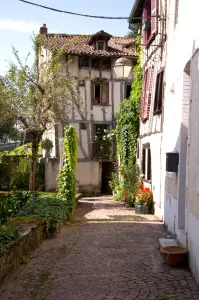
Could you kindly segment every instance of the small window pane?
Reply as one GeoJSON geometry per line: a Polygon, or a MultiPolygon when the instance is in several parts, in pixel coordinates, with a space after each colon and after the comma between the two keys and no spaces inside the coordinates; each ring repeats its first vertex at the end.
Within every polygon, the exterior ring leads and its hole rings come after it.
{"type": "Polygon", "coordinates": [[[131,86],[132,85],[128,84],[126,86],[126,98],[127,100],[130,96],[131,90],[131,86]]]}
{"type": "Polygon", "coordinates": [[[80,67],[89,67],[89,57],[81,57],[80,60],[80,67]]]}
{"type": "Polygon", "coordinates": [[[102,69],[106,70],[104,69],[110,69],[111,63],[110,59],[103,59],[102,62],[102,69]]]}
{"type": "Polygon", "coordinates": [[[99,103],[100,105],[100,84],[95,84],[95,93],[94,98],[95,96],[94,100],[95,98],[95,103],[98,104],[99,103]]]}
{"type": "Polygon", "coordinates": [[[107,96],[108,90],[108,86],[106,85],[102,85],[102,104],[106,104],[107,103],[107,99],[108,95],[107,96]]]}
{"type": "Polygon", "coordinates": [[[87,130],[87,124],[85,123],[81,123],[80,125],[80,129],[83,130],[87,130]]]}
{"type": "Polygon", "coordinates": [[[97,50],[104,50],[105,48],[105,42],[101,41],[98,41],[97,44],[97,48],[96,46],[97,50]]]}
{"type": "Polygon", "coordinates": [[[99,65],[100,61],[99,59],[92,59],[91,63],[91,67],[97,69],[99,69],[99,65]]]}

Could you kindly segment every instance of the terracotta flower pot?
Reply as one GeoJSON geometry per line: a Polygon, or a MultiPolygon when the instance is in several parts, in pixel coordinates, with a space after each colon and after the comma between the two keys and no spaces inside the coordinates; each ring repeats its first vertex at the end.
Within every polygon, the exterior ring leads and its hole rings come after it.
{"type": "Polygon", "coordinates": [[[160,249],[161,253],[163,253],[165,255],[166,263],[171,266],[176,266],[183,265],[185,263],[185,259],[187,252],[188,254],[188,249],[181,246],[169,246],[160,249]]]}

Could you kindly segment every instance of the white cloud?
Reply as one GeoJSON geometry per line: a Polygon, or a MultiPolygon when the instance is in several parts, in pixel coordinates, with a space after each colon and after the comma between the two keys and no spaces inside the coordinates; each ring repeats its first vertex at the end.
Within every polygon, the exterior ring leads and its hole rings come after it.
{"type": "Polygon", "coordinates": [[[32,33],[33,31],[38,34],[41,24],[33,22],[31,22],[20,20],[0,20],[0,30],[7,30],[21,32],[32,33]]]}

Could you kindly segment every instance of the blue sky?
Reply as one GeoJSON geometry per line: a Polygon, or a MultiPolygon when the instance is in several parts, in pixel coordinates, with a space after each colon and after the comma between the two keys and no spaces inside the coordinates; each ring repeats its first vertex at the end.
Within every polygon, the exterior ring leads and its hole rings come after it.
{"type": "MultiPolygon", "coordinates": [[[[12,44],[19,52],[20,57],[23,59],[30,50],[31,52],[31,43],[30,36],[33,32],[38,33],[39,27],[46,22],[49,32],[62,33],[68,33],[91,34],[101,30],[106,31],[113,35],[122,36],[128,32],[128,24],[126,20],[102,20],[86,18],[68,15],[45,10],[41,8],[34,7],[30,5],[22,3],[17,0],[8,0],[3,2],[2,0],[0,14],[0,38],[1,42],[0,51],[0,75],[4,74],[8,65],[6,61],[13,58],[11,48],[12,44]]],[[[125,0],[121,1],[117,0],[102,0],[98,1],[92,0],[73,0],[69,1],[63,0],[32,0],[32,2],[61,9],[80,13],[111,16],[123,16],[128,17],[133,6],[134,0],[125,0]]]]}

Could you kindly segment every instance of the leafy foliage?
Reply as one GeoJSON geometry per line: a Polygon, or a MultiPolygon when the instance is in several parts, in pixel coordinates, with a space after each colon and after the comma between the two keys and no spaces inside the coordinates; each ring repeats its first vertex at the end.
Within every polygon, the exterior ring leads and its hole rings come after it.
{"type": "Polygon", "coordinates": [[[48,196],[40,194],[40,196],[37,194],[33,194],[31,201],[27,202],[26,203],[21,209],[18,213],[17,215],[21,217],[21,216],[25,217],[29,216],[33,217],[34,216],[37,220],[38,218],[43,219],[43,220],[46,226],[45,227],[46,235],[51,236],[55,234],[61,225],[69,219],[69,213],[67,209],[66,203],[65,201],[58,198],[56,194],[52,195],[52,194],[48,196]]]}
{"type": "Polygon", "coordinates": [[[20,237],[20,234],[21,230],[22,229],[9,226],[2,225],[1,227],[0,225],[0,253],[6,250],[9,244],[13,241],[20,237]]]}
{"type": "Polygon", "coordinates": [[[28,191],[15,191],[17,192],[9,193],[5,193],[1,192],[0,195],[0,224],[5,224],[10,217],[15,216],[24,205],[28,202],[29,202],[32,196],[32,193],[28,191]]]}
{"type": "Polygon", "coordinates": [[[65,45],[58,50],[56,46],[56,38],[51,40],[46,40],[45,36],[40,35],[33,39],[33,47],[35,58],[32,66],[28,65],[28,55],[24,63],[20,58],[17,50],[13,47],[13,53],[17,62],[10,62],[8,73],[4,77],[0,84],[0,107],[6,104],[7,110],[12,119],[19,122],[25,131],[32,135],[32,149],[31,160],[30,179],[29,186],[30,190],[35,190],[36,163],[38,155],[39,144],[45,131],[49,129],[49,124],[63,120],[65,120],[73,102],[78,112],[83,116],[80,110],[80,105],[79,96],[76,87],[77,79],[73,78],[64,72],[67,68],[63,64],[63,60],[65,45]]]}
{"type": "Polygon", "coordinates": [[[64,143],[64,155],[63,157],[64,161],[64,165],[61,170],[58,179],[58,196],[66,203],[70,218],[72,218],[73,212],[75,208],[76,202],[75,197],[76,199],[76,173],[77,151],[77,136],[74,127],[70,126],[65,128],[64,134],[65,138],[64,143]]]}
{"type": "Polygon", "coordinates": [[[142,89],[142,80],[141,57],[140,38],[137,38],[137,45],[138,59],[137,64],[134,68],[135,79],[132,85],[132,90],[129,99],[125,99],[120,105],[120,110],[116,117],[116,130],[115,130],[117,149],[117,155],[119,158],[119,162],[120,186],[117,191],[121,194],[126,202],[127,198],[130,205],[134,202],[134,196],[136,192],[136,187],[139,182],[139,169],[136,164],[136,150],[137,140],[139,132],[139,122],[140,104],[142,89]]]}
{"type": "Polygon", "coordinates": [[[42,140],[41,145],[42,149],[46,150],[47,151],[50,153],[52,151],[53,147],[53,143],[50,139],[46,138],[47,139],[42,140]]]}
{"type": "MultiPolygon", "coordinates": [[[[30,163],[30,156],[5,156],[5,155],[1,157],[0,166],[0,190],[6,190],[8,191],[13,190],[28,190],[29,185],[30,163]]],[[[41,158],[37,163],[36,167],[37,172],[36,183],[36,188],[44,184],[44,174],[45,170],[44,159],[41,158]]]]}

